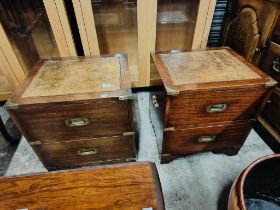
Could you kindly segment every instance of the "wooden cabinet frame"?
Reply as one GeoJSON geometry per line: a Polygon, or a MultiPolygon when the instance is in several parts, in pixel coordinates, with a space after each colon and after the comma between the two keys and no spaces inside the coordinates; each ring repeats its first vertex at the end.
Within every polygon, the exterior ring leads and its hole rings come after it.
{"type": "MultiPolygon", "coordinates": [[[[77,55],[73,39],[67,16],[67,14],[63,0],[43,0],[44,5],[47,13],[51,28],[53,33],[59,53],[61,57],[71,56],[75,56],[77,55]]],[[[3,73],[8,79],[13,89],[15,89],[18,84],[23,81],[27,74],[21,64],[15,53],[3,28],[0,22],[0,63],[3,68],[3,73]]],[[[0,100],[6,100],[11,92],[6,93],[0,93],[0,100]]]]}
{"type": "MultiPolygon", "coordinates": [[[[156,39],[156,30],[157,8],[158,0],[137,0],[137,16],[138,38],[138,81],[132,83],[132,87],[145,87],[149,86],[153,83],[150,76],[150,52],[155,51],[156,39]]],[[[72,0],[76,16],[85,55],[98,55],[100,54],[97,37],[93,12],[91,2],[90,0],[72,0]]],[[[200,0],[196,23],[193,38],[192,49],[205,48],[207,43],[209,33],[214,11],[216,3],[216,0],[200,0]]]]}

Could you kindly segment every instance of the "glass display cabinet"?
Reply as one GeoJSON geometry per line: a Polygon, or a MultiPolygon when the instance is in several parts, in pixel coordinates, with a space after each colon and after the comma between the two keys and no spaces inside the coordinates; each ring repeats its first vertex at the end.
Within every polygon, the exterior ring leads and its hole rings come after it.
{"type": "Polygon", "coordinates": [[[83,47],[85,55],[112,54],[113,53],[127,53],[132,87],[146,87],[151,85],[155,85],[160,83],[158,75],[150,65],[150,52],[157,50],[182,49],[189,49],[202,48],[206,46],[208,36],[216,2],[216,0],[72,0],[76,16],[83,47]]]}
{"type": "Polygon", "coordinates": [[[0,37],[0,79],[1,83],[0,88],[0,100],[5,100],[15,88],[25,77],[33,66],[39,59],[43,58],[65,56],[75,56],[76,52],[63,0],[0,0],[0,37]]]}

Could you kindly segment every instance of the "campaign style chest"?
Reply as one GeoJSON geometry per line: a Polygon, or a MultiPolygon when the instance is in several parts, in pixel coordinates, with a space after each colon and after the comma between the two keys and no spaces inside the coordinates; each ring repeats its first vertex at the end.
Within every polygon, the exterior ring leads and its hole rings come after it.
{"type": "Polygon", "coordinates": [[[126,56],[121,54],[103,56],[68,58],[60,58],[40,61],[33,69],[26,79],[10,97],[5,106],[13,120],[46,167],[51,170],[56,169],[72,168],[96,164],[112,163],[130,161],[135,160],[136,155],[135,148],[133,117],[133,104],[126,56]]]}
{"type": "Polygon", "coordinates": [[[30,175],[0,178],[0,209],[10,210],[19,209],[70,209],[74,210],[79,209],[120,209],[159,210],[165,210],[163,195],[160,182],[155,164],[148,162],[138,162],[136,163],[129,163],[106,166],[91,167],[84,169],[67,170],[55,172],[42,173],[30,175]]]}
{"type": "Polygon", "coordinates": [[[269,96],[276,82],[259,69],[232,50],[228,48],[217,48],[213,49],[194,51],[168,51],[151,53],[154,62],[151,66],[156,68],[164,84],[163,88],[151,93],[150,104],[150,118],[154,128],[160,153],[161,163],[169,162],[175,158],[193,153],[212,150],[213,151],[223,152],[230,155],[237,154],[247,137],[252,127],[269,96]]]}

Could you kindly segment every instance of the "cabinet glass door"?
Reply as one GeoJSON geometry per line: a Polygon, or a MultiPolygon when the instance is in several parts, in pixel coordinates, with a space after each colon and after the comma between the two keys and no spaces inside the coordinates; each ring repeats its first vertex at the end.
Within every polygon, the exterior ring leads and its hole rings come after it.
{"type": "Polygon", "coordinates": [[[92,0],[92,6],[94,17],[98,42],[99,46],[100,54],[105,54],[126,53],[128,56],[128,60],[130,72],[131,81],[133,82],[138,80],[138,56],[137,33],[137,0],[92,0]]]}
{"type": "Polygon", "coordinates": [[[25,73],[28,73],[34,64],[41,58],[52,57],[56,57],[60,56],[53,32],[51,28],[49,20],[42,0],[0,0],[0,20],[7,37],[12,48],[25,73]]]}
{"type": "Polygon", "coordinates": [[[192,45],[193,36],[195,28],[195,24],[199,5],[199,0],[158,0],[157,17],[156,45],[156,50],[186,49],[191,49],[192,45]]]}

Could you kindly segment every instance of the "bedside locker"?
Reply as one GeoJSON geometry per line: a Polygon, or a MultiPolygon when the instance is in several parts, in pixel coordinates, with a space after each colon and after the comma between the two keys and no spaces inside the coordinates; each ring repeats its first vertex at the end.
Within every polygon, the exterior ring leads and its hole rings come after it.
{"type": "Polygon", "coordinates": [[[99,164],[123,162],[135,160],[136,156],[135,141],[134,142],[133,110],[132,94],[131,90],[126,56],[121,54],[100,56],[43,60],[36,65],[26,79],[12,95],[5,106],[12,118],[41,160],[48,169],[58,169],[71,168],[99,164]]]}
{"type": "Polygon", "coordinates": [[[252,127],[269,96],[273,88],[277,83],[251,63],[247,62],[245,59],[229,48],[217,48],[213,49],[192,51],[165,51],[152,53],[153,60],[163,82],[164,86],[162,89],[151,93],[150,104],[150,118],[154,128],[160,153],[161,162],[166,163],[178,157],[193,153],[212,150],[225,153],[231,155],[237,154],[247,137],[252,127]]]}

